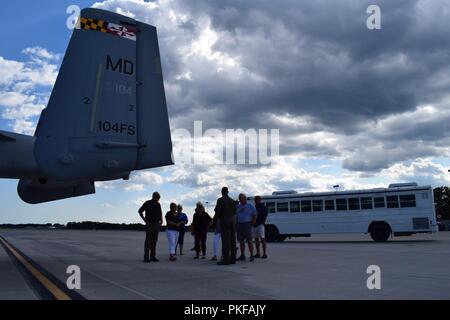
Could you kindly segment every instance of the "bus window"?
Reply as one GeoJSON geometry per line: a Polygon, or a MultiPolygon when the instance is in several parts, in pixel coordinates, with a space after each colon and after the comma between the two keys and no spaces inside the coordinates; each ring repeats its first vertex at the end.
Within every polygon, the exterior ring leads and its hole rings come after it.
{"type": "Polygon", "coordinates": [[[325,210],[327,211],[331,210],[335,210],[335,205],[334,200],[325,200],[325,210]]]}
{"type": "Polygon", "coordinates": [[[416,207],[416,202],[415,195],[413,194],[411,195],[400,195],[400,206],[401,208],[416,207]]]}
{"type": "MultiPolygon", "coordinates": [[[[361,209],[373,209],[372,200],[373,199],[368,197],[364,197],[362,198],[361,199],[361,209]]],[[[383,202],[384,204],[384,200],[383,198],[383,202]]]]}
{"type": "Polygon", "coordinates": [[[349,210],[360,210],[360,203],[359,198],[349,198],[348,200],[349,210]]]}
{"type": "Polygon", "coordinates": [[[397,194],[396,196],[388,196],[386,197],[387,203],[387,208],[399,208],[399,202],[397,194]]]}
{"type": "Polygon", "coordinates": [[[311,212],[312,207],[311,202],[311,200],[305,200],[301,201],[301,211],[304,212],[311,212]]]}
{"type": "Polygon", "coordinates": [[[290,204],[290,212],[300,212],[300,202],[298,201],[291,201],[290,204]]]}
{"type": "Polygon", "coordinates": [[[275,207],[275,203],[273,202],[270,202],[266,203],[266,208],[267,206],[268,213],[274,213],[276,212],[275,207]]]}
{"type": "Polygon", "coordinates": [[[288,202],[277,202],[277,212],[288,212],[289,210],[288,206],[288,202]]]}
{"type": "Polygon", "coordinates": [[[347,205],[347,199],[336,199],[336,209],[339,211],[344,211],[348,210],[347,205]]]}
{"type": "Polygon", "coordinates": [[[375,197],[374,200],[374,207],[377,208],[384,208],[385,206],[385,198],[383,197],[375,197]]]}
{"type": "Polygon", "coordinates": [[[313,200],[312,203],[313,212],[318,212],[323,211],[323,201],[321,200],[313,200]]]}

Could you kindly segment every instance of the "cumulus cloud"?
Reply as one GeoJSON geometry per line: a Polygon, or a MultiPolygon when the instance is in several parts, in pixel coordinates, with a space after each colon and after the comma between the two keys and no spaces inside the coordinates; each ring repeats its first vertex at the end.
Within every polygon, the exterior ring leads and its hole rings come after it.
{"type": "Polygon", "coordinates": [[[393,180],[402,181],[410,181],[414,180],[420,184],[436,186],[450,185],[450,177],[448,173],[448,168],[434,162],[432,158],[420,158],[408,164],[398,163],[383,171],[382,173],[393,180]]]}
{"type": "Polygon", "coordinates": [[[164,178],[160,175],[156,173],[148,171],[140,171],[132,173],[129,181],[120,180],[105,182],[97,182],[95,186],[101,188],[109,190],[119,188],[127,191],[134,192],[138,192],[145,191],[149,187],[159,186],[164,182],[164,178]]]}
{"type": "Polygon", "coordinates": [[[260,194],[270,194],[276,190],[296,190],[300,192],[311,191],[322,191],[333,190],[333,186],[337,184],[344,188],[351,189],[361,188],[368,185],[360,181],[357,173],[350,174],[340,177],[330,174],[325,174],[314,171],[309,171],[302,168],[296,157],[279,157],[270,166],[262,167],[218,165],[214,166],[177,166],[167,175],[166,182],[173,184],[179,184],[183,186],[187,186],[191,191],[180,196],[179,200],[192,205],[198,200],[209,201],[214,201],[220,194],[220,188],[223,186],[228,186],[232,195],[236,197],[241,192],[251,195],[260,194]]]}
{"type": "Polygon", "coordinates": [[[450,104],[445,101],[450,81],[449,73],[450,43],[444,40],[449,30],[450,11],[441,9],[449,5],[444,1],[378,1],[382,11],[382,29],[373,33],[366,28],[366,9],[371,1],[283,1],[282,5],[272,1],[259,1],[257,6],[251,2],[233,1],[222,2],[198,1],[191,3],[180,1],[141,1],[110,0],[96,3],[95,7],[130,13],[133,17],[158,27],[164,72],[172,126],[190,128],[194,120],[203,120],[205,128],[281,128],[281,154],[302,156],[341,157],[344,169],[377,172],[395,163],[426,156],[446,155],[439,141],[449,138],[449,126],[443,126],[449,114],[450,104]],[[438,110],[434,115],[429,113],[431,109],[438,110]],[[389,155],[384,160],[380,153],[389,155]]]}
{"type": "Polygon", "coordinates": [[[25,62],[10,60],[0,57],[0,111],[2,118],[8,121],[11,127],[15,132],[29,134],[33,134],[38,117],[46,105],[49,97],[51,88],[56,80],[60,55],[51,52],[41,47],[25,48],[22,52],[27,58],[25,62]]]}
{"type": "Polygon", "coordinates": [[[60,59],[60,55],[49,51],[47,49],[40,47],[32,47],[30,48],[26,48],[21,52],[25,54],[31,56],[33,60],[41,62],[43,60],[39,60],[37,59],[50,60],[58,60],[60,59]]]}

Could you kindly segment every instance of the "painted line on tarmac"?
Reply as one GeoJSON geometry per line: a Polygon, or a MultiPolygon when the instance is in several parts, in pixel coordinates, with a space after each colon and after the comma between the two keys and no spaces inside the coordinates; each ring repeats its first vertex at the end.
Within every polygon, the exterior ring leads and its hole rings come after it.
{"type": "Polygon", "coordinates": [[[0,236],[0,243],[19,269],[26,279],[37,293],[41,299],[46,300],[87,300],[76,291],[69,290],[66,285],[38,264],[12,245],[7,240],[0,236]]]}

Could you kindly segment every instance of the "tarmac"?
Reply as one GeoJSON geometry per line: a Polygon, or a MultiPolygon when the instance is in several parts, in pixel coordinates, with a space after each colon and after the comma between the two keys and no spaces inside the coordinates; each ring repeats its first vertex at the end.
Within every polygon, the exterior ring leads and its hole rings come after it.
{"type": "MultiPolygon", "coordinates": [[[[20,230],[0,230],[0,237],[5,240],[0,248],[0,300],[22,299],[26,300],[45,299],[32,278],[38,278],[47,287],[60,288],[67,293],[66,298],[104,299],[157,300],[210,300],[323,299],[450,299],[450,232],[444,232],[395,238],[385,243],[374,243],[367,235],[332,235],[297,238],[280,243],[268,243],[268,259],[242,262],[228,266],[218,266],[211,261],[213,233],[208,235],[208,259],[193,260],[193,237],[187,233],[185,239],[185,255],[179,256],[176,262],[169,261],[166,234],[160,232],[157,250],[160,262],[142,263],[144,233],[135,231],[20,230]],[[81,269],[81,290],[70,290],[65,287],[68,277],[67,268],[74,265],[81,269]],[[367,282],[369,275],[366,269],[373,264],[380,267],[380,289],[368,289],[367,282]],[[5,243],[9,244],[34,272],[27,272],[5,243]]],[[[60,292],[59,296],[64,298],[64,293],[60,292]]]]}

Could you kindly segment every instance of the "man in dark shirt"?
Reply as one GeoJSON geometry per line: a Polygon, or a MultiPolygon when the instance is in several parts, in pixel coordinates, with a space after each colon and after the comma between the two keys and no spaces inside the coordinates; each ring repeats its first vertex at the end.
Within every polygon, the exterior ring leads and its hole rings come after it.
{"type": "Polygon", "coordinates": [[[228,196],[228,188],[223,186],[222,191],[222,197],[218,199],[215,209],[215,218],[219,219],[221,228],[222,248],[222,259],[224,259],[216,264],[220,265],[224,265],[235,264],[236,258],[236,205],[235,201],[228,196]]]}
{"type": "Polygon", "coordinates": [[[154,192],[151,200],[145,202],[142,206],[138,211],[140,216],[146,224],[146,235],[144,249],[144,262],[156,262],[160,261],[156,258],[156,244],[157,244],[160,227],[162,223],[162,212],[161,207],[159,202],[160,198],[160,194],[158,192],[154,192]],[[150,252],[150,260],[149,257],[149,250],[150,252]],[[145,217],[143,213],[144,213],[145,211],[145,217]]]}
{"type": "Polygon", "coordinates": [[[261,201],[261,197],[256,195],[255,200],[255,205],[257,213],[256,221],[253,226],[253,237],[255,240],[257,255],[256,253],[255,258],[259,258],[266,259],[267,257],[266,251],[265,230],[265,225],[268,214],[267,208],[261,201]],[[260,240],[263,248],[263,256],[260,255],[260,240]]]}

